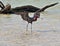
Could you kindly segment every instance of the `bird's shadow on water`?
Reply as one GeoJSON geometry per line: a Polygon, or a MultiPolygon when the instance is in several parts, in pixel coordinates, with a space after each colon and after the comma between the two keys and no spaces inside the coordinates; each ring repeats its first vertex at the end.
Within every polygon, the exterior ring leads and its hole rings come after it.
{"type": "Polygon", "coordinates": [[[29,35],[40,35],[40,33],[44,33],[51,32],[60,32],[60,30],[33,30],[32,33],[28,31],[29,32],[24,32],[23,34],[28,36],[29,35]]]}
{"type": "Polygon", "coordinates": [[[21,35],[21,38],[23,38],[23,40],[35,38],[40,38],[40,36],[42,36],[46,34],[47,33],[48,34],[53,32],[54,33],[60,32],[60,30],[33,30],[32,33],[28,31],[27,33],[25,32],[24,31],[21,35]]]}
{"type": "Polygon", "coordinates": [[[34,31],[41,32],[60,32],[60,30],[36,30],[34,31]]]}

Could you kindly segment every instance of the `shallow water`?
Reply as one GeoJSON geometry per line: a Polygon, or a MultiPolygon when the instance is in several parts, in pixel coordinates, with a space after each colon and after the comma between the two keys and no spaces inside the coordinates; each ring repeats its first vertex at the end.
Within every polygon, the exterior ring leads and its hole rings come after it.
{"type": "MultiPolygon", "coordinates": [[[[60,36],[59,38],[60,34],[60,3],[59,4],[53,7],[49,8],[45,11],[41,13],[41,17],[35,22],[33,22],[33,30],[32,28],[33,32],[32,34],[31,34],[30,30],[31,32],[30,26],[31,26],[29,23],[29,30],[30,31],[26,32],[26,28],[27,22],[23,20],[22,19],[20,15],[11,14],[5,15],[7,14],[0,14],[0,46],[60,46],[60,36]],[[25,34],[28,33],[27,35],[25,34]]],[[[60,1],[60,0],[0,0],[6,5],[7,3],[11,4],[12,7],[20,6],[25,5],[31,5],[41,8],[49,4],[57,2],[60,2],[60,1]]]]}

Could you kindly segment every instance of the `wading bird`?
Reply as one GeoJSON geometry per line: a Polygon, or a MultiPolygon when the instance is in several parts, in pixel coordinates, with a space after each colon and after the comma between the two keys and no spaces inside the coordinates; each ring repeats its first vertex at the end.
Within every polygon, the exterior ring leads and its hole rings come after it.
{"type": "Polygon", "coordinates": [[[28,22],[27,27],[26,31],[27,29],[28,31],[28,24],[31,23],[31,33],[32,31],[32,22],[37,21],[37,18],[41,17],[40,16],[40,12],[42,12],[46,10],[47,8],[57,5],[55,4],[59,4],[57,3],[51,4],[46,6],[41,9],[31,5],[28,5],[19,7],[11,8],[11,5],[8,5],[4,6],[2,2],[0,2],[0,6],[1,8],[0,13],[7,14],[16,14],[21,15],[22,19],[28,22]],[[34,16],[32,17],[33,18],[29,17],[29,14],[30,12],[34,12],[34,16]]]}

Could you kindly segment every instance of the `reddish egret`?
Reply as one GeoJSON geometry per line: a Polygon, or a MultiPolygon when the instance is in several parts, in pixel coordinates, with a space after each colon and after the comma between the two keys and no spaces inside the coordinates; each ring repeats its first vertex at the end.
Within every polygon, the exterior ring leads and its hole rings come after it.
{"type": "Polygon", "coordinates": [[[46,6],[41,9],[31,5],[28,5],[19,7],[11,8],[11,5],[9,4],[5,6],[4,5],[0,0],[0,6],[1,8],[0,13],[7,14],[17,14],[21,15],[22,19],[28,22],[27,27],[26,31],[27,29],[28,31],[28,24],[31,23],[31,33],[32,31],[32,22],[37,21],[37,18],[41,17],[40,16],[40,12],[42,12],[46,10],[47,8],[57,5],[55,4],[59,4],[57,3],[51,4],[46,6]],[[30,12],[35,12],[33,17],[30,17],[28,16],[30,12]]]}

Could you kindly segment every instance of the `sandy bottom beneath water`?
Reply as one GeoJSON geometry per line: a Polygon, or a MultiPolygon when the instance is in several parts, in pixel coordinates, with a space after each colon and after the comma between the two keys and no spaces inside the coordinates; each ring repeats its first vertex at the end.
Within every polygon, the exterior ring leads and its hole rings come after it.
{"type": "Polygon", "coordinates": [[[8,31],[6,32],[0,32],[0,46],[60,46],[60,32],[46,31],[48,32],[41,31],[43,32],[35,32],[37,31],[32,32],[32,35],[31,32],[27,32],[21,31],[23,32],[19,31],[8,31]]]}

